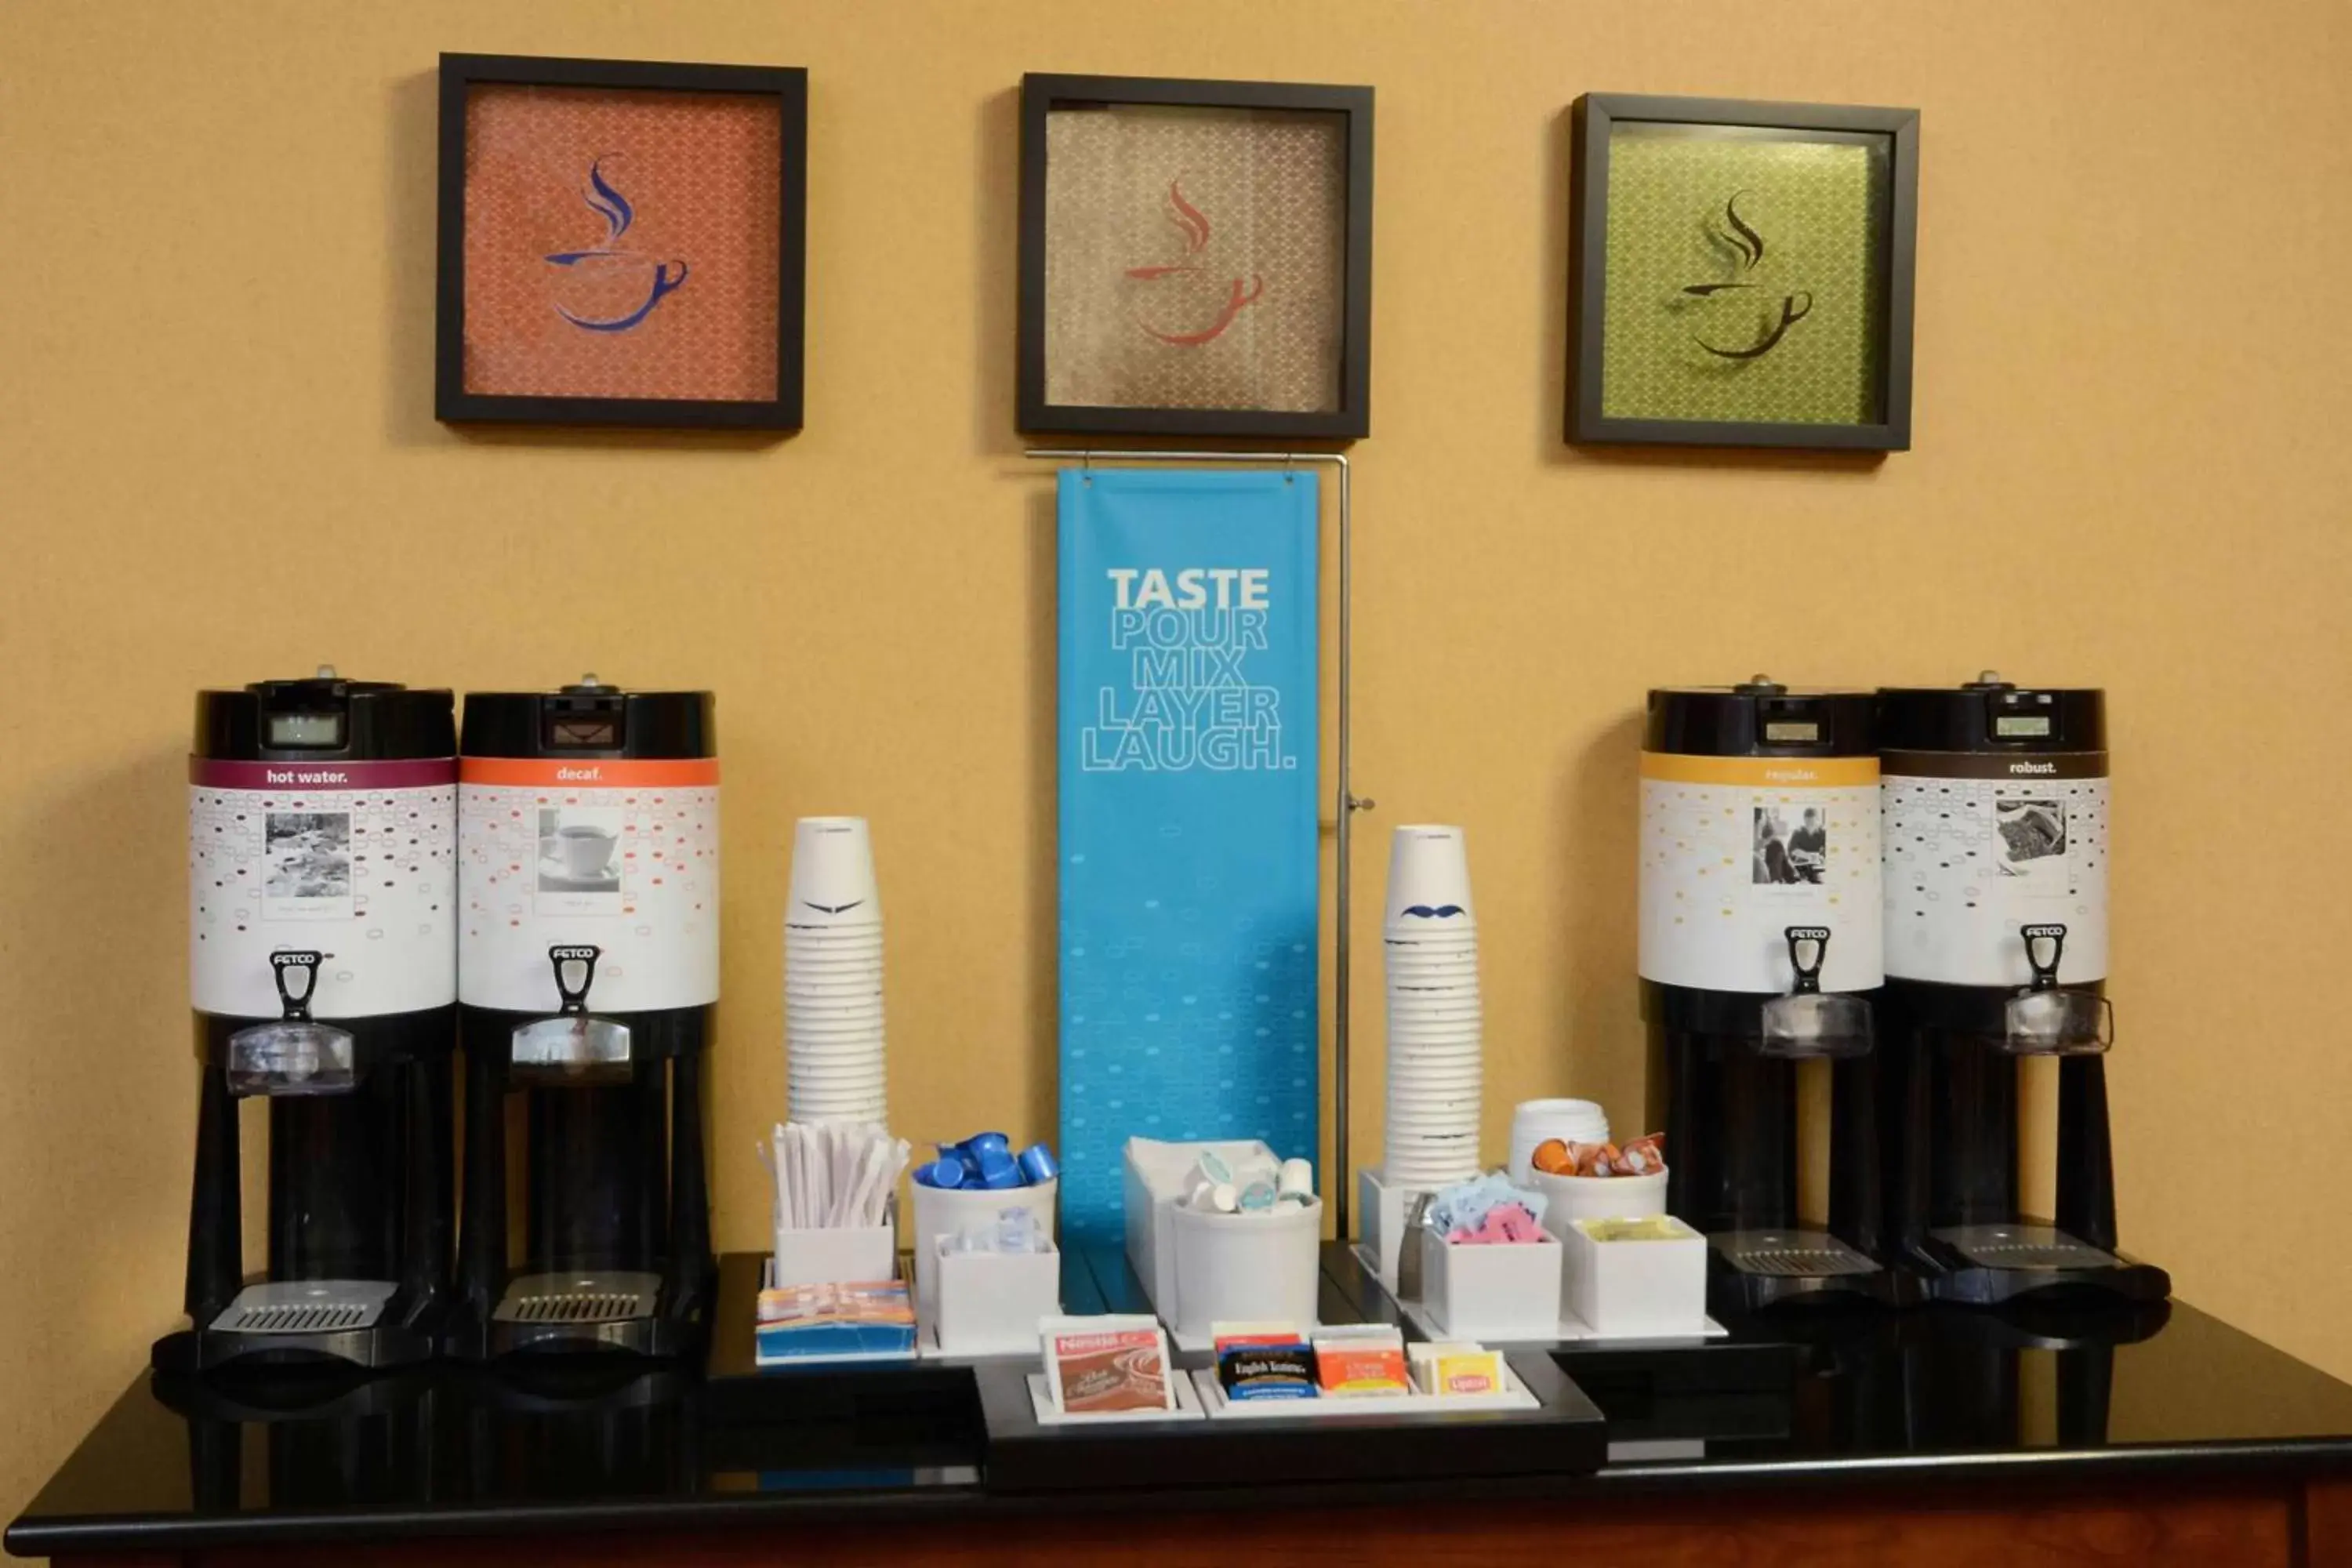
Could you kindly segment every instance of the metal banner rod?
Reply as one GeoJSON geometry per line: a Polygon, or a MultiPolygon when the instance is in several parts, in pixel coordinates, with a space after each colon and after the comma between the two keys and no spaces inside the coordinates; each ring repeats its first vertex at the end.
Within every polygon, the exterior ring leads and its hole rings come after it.
{"type": "Polygon", "coordinates": [[[1027,458],[1093,465],[1096,460],[1117,463],[1279,464],[1286,468],[1305,464],[1334,465],[1339,474],[1338,528],[1339,620],[1337,748],[1338,789],[1335,830],[1335,889],[1333,1152],[1324,1185],[1338,1239],[1349,1238],[1350,1208],[1349,1110],[1351,818],[1356,812],[1372,810],[1375,801],[1355,795],[1351,786],[1350,682],[1351,679],[1351,468],[1345,454],[1184,451],[1085,448],[1028,448],[1027,458]]]}

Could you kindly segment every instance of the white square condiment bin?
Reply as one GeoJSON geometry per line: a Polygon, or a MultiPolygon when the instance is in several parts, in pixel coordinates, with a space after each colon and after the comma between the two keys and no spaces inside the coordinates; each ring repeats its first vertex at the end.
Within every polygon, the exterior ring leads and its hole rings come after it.
{"type": "Polygon", "coordinates": [[[1590,1229],[1608,1226],[1609,1220],[1578,1220],[1567,1225],[1564,1237],[1566,1289],[1570,1310],[1599,1334],[1613,1336],[1685,1336],[1706,1332],[1706,1243],[1701,1235],[1679,1220],[1665,1221],[1678,1233],[1671,1239],[1595,1241],[1590,1229]]]}
{"type": "Polygon", "coordinates": [[[1060,1315],[1059,1287],[1062,1258],[1059,1252],[1010,1253],[936,1251],[937,1328],[940,1352],[949,1355],[1034,1354],[1040,1342],[1040,1319],[1060,1315]]]}
{"type": "Polygon", "coordinates": [[[935,1238],[940,1235],[954,1236],[967,1227],[989,1227],[1004,1210],[1019,1208],[1032,1212],[1048,1240],[1055,1238],[1055,1202],[1058,1190],[1058,1176],[1037,1185],[1003,1189],[943,1189],[911,1184],[912,1202],[908,1245],[914,1260],[915,1293],[919,1313],[928,1316],[935,1310],[937,1289],[935,1238]]]}
{"type": "Polygon", "coordinates": [[[896,1278],[896,1231],[892,1223],[872,1227],[799,1228],[778,1226],[774,1232],[775,1248],[772,1284],[778,1287],[807,1284],[886,1281],[896,1278]]]}
{"type": "Polygon", "coordinates": [[[1447,1335],[1462,1339],[1528,1339],[1551,1336],[1559,1326],[1562,1291],[1563,1244],[1550,1237],[1538,1243],[1498,1244],[1453,1243],[1432,1229],[1423,1231],[1423,1297],[1433,1318],[1447,1335]]]}

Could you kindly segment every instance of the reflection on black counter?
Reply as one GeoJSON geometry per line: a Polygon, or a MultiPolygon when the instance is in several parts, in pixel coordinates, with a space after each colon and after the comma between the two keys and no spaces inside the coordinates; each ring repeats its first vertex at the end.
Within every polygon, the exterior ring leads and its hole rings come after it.
{"type": "MultiPolygon", "coordinates": [[[[7,1533],[19,1554],[458,1533],[556,1532],[630,1521],[675,1529],[768,1517],[943,1516],[1036,1506],[984,1479],[990,1447],[980,1385],[969,1368],[931,1363],[889,1372],[795,1373],[727,1392],[725,1377],[618,1360],[551,1363],[530,1375],[440,1365],[373,1380],[343,1376],[193,1382],[142,1378],[108,1413],[7,1533]]],[[[1646,1489],[1763,1489],[1823,1478],[1899,1486],[1963,1480],[1979,1467],[2095,1468],[2102,1478],[2260,1468],[2268,1474],[2352,1463],[2352,1388],[2186,1305],[2123,1303],[2121,1310],[1922,1309],[1915,1311],[1789,1311],[1729,1323],[1729,1338],[1671,1344],[1559,1347],[1556,1363],[1609,1417],[1610,1460],[1599,1473],[1516,1476],[1509,1484],[1528,1496],[1633,1495],[1646,1489]]],[[[1328,1502],[1443,1500],[1460,1483],[1395,1476],[1320,1481],[1328,1502]]],[[[1326,1250],[1324,1312],[1351,1318],[1385,1300],[1341,1244],[1326,1250]]],[[[1198,1500],[1255,1493],[1251,1481],[1187,1477],[1180,1452],[1154,1488],[1198,1500]]],[[[1202,1432],[1211,1448],[1232,1435],[1202,1432]]]]}

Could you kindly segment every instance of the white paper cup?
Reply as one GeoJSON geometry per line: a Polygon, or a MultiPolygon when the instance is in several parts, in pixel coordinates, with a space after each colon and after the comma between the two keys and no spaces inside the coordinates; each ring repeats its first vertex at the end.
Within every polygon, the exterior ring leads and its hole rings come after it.
{"type": "Polygon", "coordinates": [[[795,1100],[791,1103],[793,1119],[804,1122],[840,1121],[857,1123],[887,1123],[887,1101],[878,1098],[836,1101],[795,1100]]]}
{"type": "Polygon", "coordinates": [[[878,1005],[884,996],[884,987],[877,980],[854,982],[816,984],[788,987],[786,993],[786,1007],[823,1009],[862,1005],[878,1005]]]}
{"type": "Polygon", "coordinates": [[[1392,1107],[1386,1121],[1391,1140],[1423,1142],[1475,1138],[1477,1130],[1476,1099],[1474,1095],[1460,1110],[1417,1110],[1392,1107]]]}
{"type": "Polygon", "coordinates": [[[859,817],[805,817],[796,822],[788,887],[786,921],[789,926],[815,927],[866,926],[879,921],[882,912],[867,822],[859,817]]]}
{"type": "Polygon", "coordinates": [[[785,971],[787,991],[796,984],[836,984],[865,980],[878,980],[886,971],[884,960],[878,955],[866,957],[845,958],[803,958],[788,961],[785,971]]]}
{"type": "Polygon", "coordinates": [[[1475,930],[1465,833],[1459,826],[1434,825],[1406,825],[1393,830],[1384,922],[1395,928],[1408,920],[1439,929],[1475,930]],[[1407,910],[1444,910],[1450,908],[1460,912],[1424,921],[1406,914],[1407,910]]]}
{"type": "Polygon", "coordinates": [[[1475,951],[1433,955],[1417,952],[1401,953],[1391,948],[1385,957],[1383,966],[1384,978],[1392,983],[1412,977],[1475,978],[1479,972],[1478,955],[1475,951]]]}
{"type": "Polygon", "coordinates": [[[1388,1008],[1389,1016],[1398,1023],[1475,1021],[1481,1017],[1483,1009],[1482,998],[1439,994],[1418,995],[1408,993],[1391,995],[1388,1008]]]}
{"type": "Polygon", "coordinates": [[[1393,957],[1420,957],[1435,958],[1474,955],[1480,950],[1476,932],[1439,929],[1436,922],[1417,922],[1413,926],[1386,928],[1383,932],[1383,952],[1393,957]]]}
{"type": "Polygon", "coordinates": [[[788,948],[814,952],[878,948],[884,940],[883,927],[877,922],[821,926],[796,925],[788,921],[785,927],[785,938],[788,948]]]}
{"type": "Polygon", "coordinates": [[[1391,1070],[1420,1068],[1457,1068],[1464,1066],[1474,1066],[1484,1058],[1483,1046],[1477,1041],[1438,1043],[1421,1041],[1400,1041],[1391,1036],[1386,1060],[1391,1070]]]}
{"type": "Polygon", "coordinates": [[[874,1018],[856,1022],[833,1022],[812,1020],[797,1025],[787,1024],[787,1038],[794,1043],[813,1047],[824,1051],[839,1051],[862,1043],[869,1043],[877,1049],[886,1032],[883,1019],[874,1018]]]}
{"type": "Polygon", "coordinates": [[[1406,1058],[1392,1057],[1387,1066],[1388,1079],[1391,1085],[1425,1086],[1441,1082],[1465,1081],[1475,1086],[1483,1076],[1483,1063],[1475,1058],[1406,1058]]]}
{"type": "Polygon", "coordinates": [[[885,947],[879,938],[874,941],[815,945],[789,941],[783,952],[788,972],[799,967],[814,964],[838,965],[853,963],[880,964],[885,960],[885,947]]]}
{"type": "Polygon", "coordinates": [[[788,1037],[788,1057],[810,1065],[845,1065],[882,1059],[886,1048],[883,1032],[877,1029],[835,1033],[808,1031],[788,1037]]]}
{"type": "Polygon", "coordinates": [[[789,1080],[790,1094],[795,1101],[813,1096],[830,1101],[846,1097],[873,1097],[884,1094],[887,1083],[881,1073],[856,1077],[845,1076],[837,1079],[805,1075],[793,1075],[789,1080]]]}

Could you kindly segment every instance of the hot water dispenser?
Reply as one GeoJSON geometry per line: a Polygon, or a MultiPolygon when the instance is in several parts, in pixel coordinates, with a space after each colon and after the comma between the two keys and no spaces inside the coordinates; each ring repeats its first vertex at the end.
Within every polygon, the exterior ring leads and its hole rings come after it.
{"type": "Polygon", "coordinates": [[[324,667],[315,676],[198,693],[189,776],[190,975],[201,1083],[184,1302],[191,1326],[156,1342],[152,1362],[163,1372],[194,1373],[226,1365],[390,1365],[429,1356],[447,1289],[451,1223],[451,1058],[456,1030],[455,746],[451,692],[343,679],[324,667]],[[250,1097],[268,1101],[267,1268],[254,1282],[244,1278],[238,1104],[250,1097]]]}

